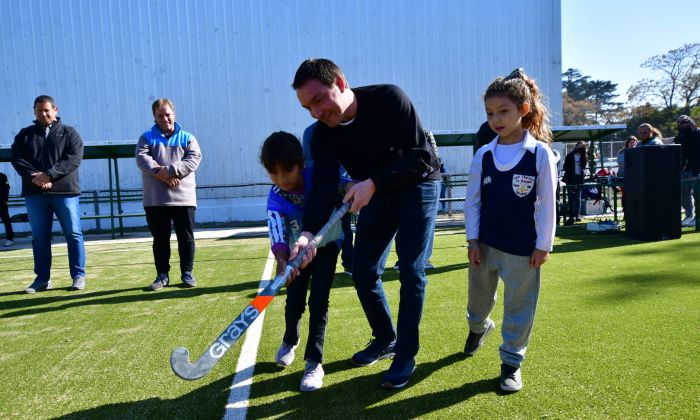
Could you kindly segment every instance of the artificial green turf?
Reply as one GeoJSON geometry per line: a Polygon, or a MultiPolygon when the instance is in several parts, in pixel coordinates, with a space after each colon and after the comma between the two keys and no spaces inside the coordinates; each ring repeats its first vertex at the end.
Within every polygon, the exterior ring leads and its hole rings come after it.
{"type": "MultiPolygon", "coordinates": [[[[283,371],[273,363],[283,332],[283,294],[267,308],[247,417],[352,418],[694,418],[700,410],[700,380],[695,368],[700,355],[700,281],[699,234],[687,229],[680,240],[646,243],[628,240],[620,233],[589,234],[578,228],[563,228],[550,261],[544,266],[537,318],[523,372],[524,390],[511,396],[498,391],[500,335],[491,335],[484,348],[472,358],[461,357],[466,333],[466,252],[462,230],[443,230],[437,235],[432,260],[438,268],[430,272],[422,326],[418,367],[407,389],[387,392],[378,386],[389,360],[364,368],[352,368],[347,359],[370,339],[370,331],[348,276],[337,274],[331,297],[324,366],[326,373],[323,390],[313,393],[298,392],[308,318],[302,321],[302,341],[295,364],[283,371]]],[[[200,282],[196,289],[179,288],[176,251],[173,256],[173,286],[158,292],[144,291],[154,276],[149,243],[88,244],[88,289],[70,293],[65,248],[55,248],[53,276],[57,290],[29,295],[18,293],[32,281],[31,249],[15,250],[0,253],[0,343],[0,418],[221,418],[241,345],[236,344],[208,376],[193,382],[182,381],[170,371],[169,356],[173,348],[184,344],[196,358],[254,296],[267,258],[267,239],[198,240],[195,272],[200,282]]],[[[394,315],[398,304],[398,274],[390,269],[384,275],[386,289],[394,315]]],[[[501,288],[493,319],[501,326],[501,288]]]]}

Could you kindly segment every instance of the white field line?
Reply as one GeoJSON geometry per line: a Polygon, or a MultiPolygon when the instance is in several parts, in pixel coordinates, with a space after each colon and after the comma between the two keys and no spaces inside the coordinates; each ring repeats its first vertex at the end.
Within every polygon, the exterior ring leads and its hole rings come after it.
{"type": "MultiPolygon", "coordinates": [[[[258,348],[262,330],[265,314],[264,310],[248,329],[246,335],[240,354],[236,368],[236,373],[234,377],[227,403],[225,409],[224,420],[244,420],[246,417],[252,383],[258,348]]],[[[262,276],[258,291],[259,292],[265,288],[271,281],[274,262],[274,256],[270,250],[262,276]]]]}

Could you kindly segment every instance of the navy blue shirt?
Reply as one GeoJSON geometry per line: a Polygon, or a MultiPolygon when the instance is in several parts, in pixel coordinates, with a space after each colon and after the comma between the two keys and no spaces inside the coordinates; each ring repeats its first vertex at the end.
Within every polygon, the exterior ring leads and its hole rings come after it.
{"type": "Polygon", "coordinates": [[[536,152],[526,150],[520,161],[511,169],[507,171],[501,171],[496,168],[493,152],[489,151],[484,154],[482,161],[480,221],[479,230],[479,241],[494,248],[510,254],[522,256],[530,256],[534,249],[537,236],[536,232],[534,215],[535,211],[537,171],[536,164],[536,152]]]}

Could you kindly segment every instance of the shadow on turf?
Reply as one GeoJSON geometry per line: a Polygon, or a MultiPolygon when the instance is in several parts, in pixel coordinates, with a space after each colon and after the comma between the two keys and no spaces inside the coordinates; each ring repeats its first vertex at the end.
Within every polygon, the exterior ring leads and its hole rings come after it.
{"type": "MultiPolygon", "coordinates": [[[[558,229],[556,237],[570,241],[563,244],[555,245],[552,253],[564,253],[619,247],[656,241],[644,241],[628,238],[625,232],[621,231],[617,232],[599,232],[597,233],[585,231],[585,226],[581,225],[572,228],[558,229]]],[[[682,236],[696,234],[700,232],[690,229],[683,229],[682,236]]],[[[638,250],[638,254],[649,253],[655,252],[651,251],[638,250]]]]}
{"type": "MultiPolygon", "coordinates": [[[[499,378],[484,379],[455,388],[428,393],[391,403],[380,404],[402,390],[392,391],[379,388],[382,373],[362,374],[363,369],[351,366],[348,361],[343,360],[324,365],[327,377],[341,371],[353,369],[358,375],[343,382],[326,387],[314,393],[300,393],[298,389],[301,372],[297,371],[258,382],[254,378],[252,404],[247,413],[248,418],[278,417],[291,418],[369,417],[392,418],[416,418],[461,403],[479,394],[490,393],[501,394],[498,390],[499,378]],[[293,396],[255,406],[255,399],[285,393],[294,390],[293,396]]],[[[223,405],[228,400],[232,378],[228,376],[174,399],[151,398],[136,401],[108,404],[56,417],[63,420],[91,419],[174,418],[221,418],[223,405]]],[[[415,386],[438,370],[452,365],[465,359],[463,354],[457,353],[433,362],[419,364],[408,386],[415,386]]],[[[270,374],[279,372],[279,367],[269,362],[256,365],[256,374],[270,374]]]]}
{"type": "MultiPolygon", "coordinates": [[[[231,376],[227,376],[212,383],[196,389],[191,392],[174,399],[162,399],[157,397],[136,401],[108,404],[60,416],[55,418],[64,420],[93,419],[137,419],[200,418],[222,418],[222,408],[227,400],[232,380],[231,376]]],[[[153,390],[155,394],[159,390],[153,390]]]]}
{"type": "MultiPolygon", "coordinates": [[[[416,418],[462,402],[476,395],[486,393],[498,393],[499,377],[472,382],[457,388],[442,390],[391,403],[381,404],[385,400],[403,390],[381,390],[380,383],[383,373],[362,374],[364,368],[355,368],[346,360],[324,364],[327,379],[337,372],[352,369],[358,372],[356,376],[343,382],[327,386],[314,393],[296,393],[290,397],[285,397],[283,401],[276,400],[264,404],[256,405],[254,399],[272,396],[276,394],[298,389],[301,373],[300,371],[254,383],[250,406],[248,413],[248,418],[289,417],[321,418],[338,417],[416,418]]],[[[419,363],[406,389],[415,386],[440,369],[448,367],[466,359],[462,353],[447,356],[433,362],[419,363]]],[[[279,368],[274,363],[262,363],[256,369],[258,373],[267,374],[278,372],[279,368]]]]}
{"type": "Polygon", "coordinates": [[[153,301],[157,300],[189,298],[203,295],[244,291],[258,288],[259,280],[254,281],[214,287],[199,286],[194,288],[185,288],[178,284],[172,285],[162,290],[154,292],[146,287],[128,288],[91,292],[73,292],[69,295],[57,295],[56,292],[64,292],[68,289],[54,289],[26,296],[23,292],[14,292],[10,294],[24,295],[25,298],[0,303],[0,310],[9,310],[23,308],[28,308],[0,315],[0,318],[7,318],[51,312],[69,309],[73,307],[113,304],[119,304],[143,301],[153,301]],[[143,291],[143,293],[119,295],[116,294],[143,291]]]}
{"type": "Polygon", "coordinates": [[[680,286],[689,287],[687,286],[700,287],[700,282],[696,273],[681,273],[676,270],[669,270],[667,271],[657,271],[641,274],[630,274],[620,273],[605,279],[607,286],[603,288],[596,294],[588,294],[590,300],[599,303],[603,303],[612,306],[618,305],[622,302],[633,300],[639,300],[649,295],[657,294],[666,289],[680,286]]]}
{"type": "MultiPolygon", "coordinates": [[[[195,263],[199,264],[213,262],[217,264],[228,261],[259,261],[264,264],[267,258],[266,257],[252,256],[251,257],[229,258],[221,258],[219,257],[211,259],[196,259],[195,263]]],[[[26,266],[18,265],[16,261],[11,261],[9,262],[0,262],[0,269],[3,273],[18,272],[26,272],[31,273],[31,269],[26,266]]],[[[128,263],[129,267],[145,266],[149,267],[153,265],[153,261],[145,261],[141,262],[135,261],[129,261],[128,263]]],[[[126,264],[122,261],[111,263],[102,263],[96,268],[115,267],[122,267],[126,264]]],[[[95,267],[88,264],[86,267],[86,272],[90,273],[90,268],[95,267]]],[[[14,294],[13,292],[5,293],[6,294],[14,294]]],[[[177,259],[172,262],[177,263],[177,259]]],[[[57,271],[62,269],[58,268],[57,271]]],[[[68,271],[64,269],[63,271],[68,271]]]]}

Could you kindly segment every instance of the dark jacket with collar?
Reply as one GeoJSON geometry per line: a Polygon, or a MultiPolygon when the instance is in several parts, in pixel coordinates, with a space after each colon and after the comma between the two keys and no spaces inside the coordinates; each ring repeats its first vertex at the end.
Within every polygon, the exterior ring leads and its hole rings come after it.
{"type": "Polygon", "coordinates": [[[49,133],[45,137],[45,127],[36,123],[21,130],[15,137],[12,147],[12,165],[22,178],[22,196],[45,193],[52,194],[80,194],[78,169],[83,157],[83,142],[77,131],[72,127],[63,125],[59,117],[50,128],[49,133]],[[51,177],[52,189],[45,191],[33,184],[31,174],[37,172],[43,172],[51,177]]]}
{"type": "Polygon", "coordinates": [[[682,157],[682,167],[684,171],[689,171],[696,175],[700,174],[700,128],[696,127],[692,129],[684,132],[680,132],[678,136],[675,137],[674,142],[681,145],[682,157]]]}

